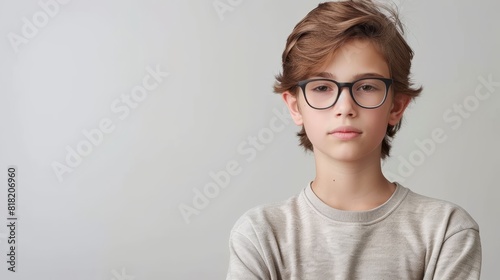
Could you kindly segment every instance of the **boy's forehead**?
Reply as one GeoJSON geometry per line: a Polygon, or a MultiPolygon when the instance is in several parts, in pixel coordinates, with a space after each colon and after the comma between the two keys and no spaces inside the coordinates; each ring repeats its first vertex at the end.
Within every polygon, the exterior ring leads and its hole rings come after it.
{"type": "Polygon", "coordinates": [[[357,39],[359,40],[353,40],[349,41],[334,52],[333,56],[342,56],[346,61],[351,62],[358,56],[363,53],[367,51],[372,51],[370,50],[376,49],[373,43],[369,40],[361,40],[357,39]]]}
{"type": "Polygon", "coordinates": [[[353,77],[360,77],[364,75],[368,76],[368,74],[387,76],[390,71],[388,63],[384,55],[380,51],[376,43],[366,39],[354,39],[347,42],[324,58],[324,61],[312,70],[314,76],[321,76],[319,77],[331,76],[327,78],[335,78],[336,73],[332,73],[332,70],[337,70],[351,72],[356,72],[356,74],[352,74],[353,77]],[[338,69],[337,64],[342,66],[342,68],[338,69]]]}
{"type": "MultiPolygon", "coordinates": [[[[356,72],[352,74],[351,73],[351,78],[355,80],[364,78],[369,77],[373,77],[386,78],[386,77],[383,73],[377,72],[356,72]]],[[[337,76],[329,72],[321,72],[314,75],[315,77],[319,77],[331,79],[337,79],[337,76]]]]}

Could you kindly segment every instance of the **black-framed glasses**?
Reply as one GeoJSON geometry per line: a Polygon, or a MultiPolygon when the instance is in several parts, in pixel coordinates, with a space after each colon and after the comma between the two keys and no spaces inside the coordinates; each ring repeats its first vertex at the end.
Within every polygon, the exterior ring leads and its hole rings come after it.
{"type": "Polygon", "coordinates": [[[348,86],[351,97],[358,106],[368,109],[374,109],[380,107],[386,100],[389,88],[393,82],[393,80],[388,78],[382,78],[374,77],[372,78],[364,78],[351,82],[341,83],[331,79],[321,78],[310,79],[301,81],[296,84],[301,88],[307,103],[312,108],[320,110],[327,109],[335,105],[338,100],[343,88],[348,86]]]}

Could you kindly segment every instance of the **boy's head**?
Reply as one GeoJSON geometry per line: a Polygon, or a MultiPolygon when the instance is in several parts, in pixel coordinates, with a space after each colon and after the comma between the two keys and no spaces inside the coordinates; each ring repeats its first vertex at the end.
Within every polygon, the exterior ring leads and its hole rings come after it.
{"type": "MultiPolygon", "coordinates": [[[[389,8],[378,5],[370,1],[344,1],[322,3],[298,23],[288,38],[282,58],[282,73],[276,76],[277,81],[274,87],[274,91],[279,94],[286,92],[296,96],[302,92],[298,82],[317,76],[330,62],[337,50],[354,41],[369,43],[375,47],[385,60],[389,69],[390,77],[393,81],[390,87],[389,94],[398,95],[404,95],[410,98],[415,98],[421,92],[422,88],[413,88],[409,78],[413,52],[402,36],[403,32],[402,26],[395,11],[389,8]]],[[[384,158],[389,155],[391,140],[402,125],[400,121],[393,125],[388,124],[381,146],[381,157],[384,158]]],[[[313,150],[313,146],[306,133],[306,130],[303,125],[301,131],[297,134],[300,138],[300,144],[307,150],[313,150]]],[[[338,81],[342,82],[353,82],[351,81],[338,81]]]]}

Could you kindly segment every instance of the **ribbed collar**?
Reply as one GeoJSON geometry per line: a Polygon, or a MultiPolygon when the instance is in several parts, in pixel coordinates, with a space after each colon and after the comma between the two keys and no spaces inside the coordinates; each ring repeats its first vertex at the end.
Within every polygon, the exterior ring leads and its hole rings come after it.
{"type": "Polygon", "coordinates": [[[313,208],[317,212],[325,217],[337,222],[367,224],[375,223],[383,219],[392,213],[400,204],[408,194],[409,190],[395,181],[396,189],[390,198],[383,204],[373,209],[366,211],[348,211],[336,209],[326,204],[316,196],[312,189],[311,183],[303,190],[302,194],[309,206],[313,208]]]}

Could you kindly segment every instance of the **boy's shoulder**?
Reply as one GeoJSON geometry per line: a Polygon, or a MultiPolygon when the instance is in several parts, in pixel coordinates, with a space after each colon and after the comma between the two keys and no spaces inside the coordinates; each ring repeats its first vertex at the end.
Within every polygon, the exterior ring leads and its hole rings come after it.
{"type": "Polygon", "coordinates": [[[404,202],[401,206],[403,211],[399,212],[421,218],[423,223],[433,223],[442,225],[446,225],[449,232],[455,232],[464,229],[472,229],[479,230],[479,227],[477,223],[465,209],[458,205],[449,201],[431,197],[416,193],[410,190],[404,202]]]}
{"type": "Polygon", "coordinates": [[[273,227],[278,227],[284,223],[288,218],[296,216],[300,210],[301,206],[300,199],[301,193],[279,202],[265,204],[253,207],[240,216],[233,227],[232,231],[245,232],[259,231],[260,232],[268,230],[273,227]]]}
{"type": "MultiPolygon", "coordinates": [[[[393,203],[392,209],[386,213],[385,218],[377,219],[379,221],[388,218],[394,222],[400,224],[413,224],[413,226],[419,225],[423,230],[444,229],[448,236],[465,229],[473,229],[479,231],[479,226],[469,213],[457,204],[448,201],[427,196],[414,192],[398,183],[399,187],[399,191],[404,194],[397,197],[398,201],[393,203]]],[[[317,219],[325,222],[324,217],[317,217],[318,211],[311,210],[314,206],[309,202],[303,189],[299,194],[282,201],[262,205],[254,207],[248,210],[237,220],[232,229],[233,232],[256,235],[265,234],[277,234],[291,227],[299,226],[304,219],[317,219]]]]}

